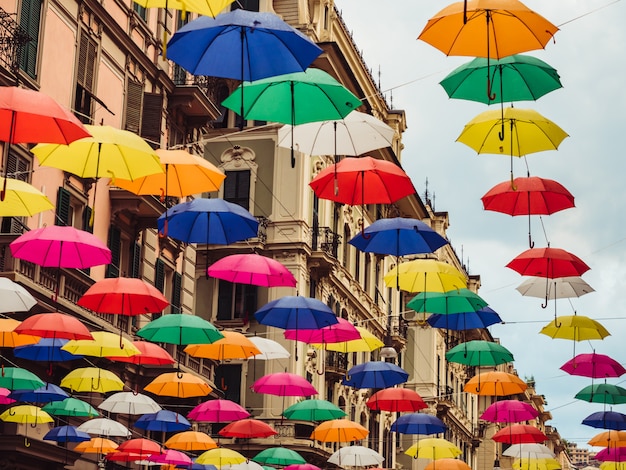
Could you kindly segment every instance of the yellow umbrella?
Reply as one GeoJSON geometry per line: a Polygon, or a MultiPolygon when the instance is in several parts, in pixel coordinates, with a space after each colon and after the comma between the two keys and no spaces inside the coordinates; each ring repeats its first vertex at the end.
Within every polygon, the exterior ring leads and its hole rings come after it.
{"type": "Polygon", "coordinates": [[[612,462],[608,461],[606,462],[602,462],[600,465],[600,470],[626,470],[626,462],[612,462]]]}
{"type": "Polygon", "coordinates": [[[140,350],[134,346],[132,342],[127,339],[115,334],[103,331],[92,332],[93,340],[69,340],[61,349],[75,355],[79,355],[99,357],[130,357],[141,354],[140,350]]]}
{"type": "Polygon", "coordinates": [[[383,342],[365,328],[356,326],[356,328],[359,332],[362,338],[353,340],[335,343],[317,344],[311,344],[316,348],[343,353],[362,352],[371,352],[384,346],[383,342]]]}
{"type": "Polygon", "coordinates": [[[513,463],[512,467],[516,470],[557,470],[561,468],[561,466],[558,460],[551,458],[538,459],[528,458],[524,458],[520,459],[516,459],[513,463]]]}
{"type": "Polygon", "coordinates": [[[208,434],[197,431],[184,431],[171,436],[168,440],[164,442],[164,446],[172,449],[184,451],[204,451],[217,448],[218,447],[214,440],[208,434]]]}
{"type": "Polygon", "coordinates": [[[390,270],[384,277],[385,283],[387,287],[399,287],[399,289],[409,292],[444,292],[467,287],[467,282],[465,277],[458,269],[451,265],[434,259],[418,259],[402,263],[390,270]]]}
{"type": "Polygon", "coordinates": [[[548,336],[554,339],[556,338],[565,339],[576,341],[593,340],[601,340],[610,334],[602,324],[597,321],[585,316],[577,315],[560,316],[541,329],[540,333],[548,336]]]}
{"type": "MultiPolygon", "coordinates": [[[[0,204],[0,217],[14,217],[31,216],[44,211],[54,209],[54,206],[48,198],[41,192],[31,185],[23,181],[9,178],[6,181],[6,191],[4,200],[0,204]]],[[[0,188],[5,182],[5,178],[0,177],[0,188]]]]}
{"type": "Polygon", "coordinates": [[[250,340],[240,333],[232,331],[222,331],[224,338],[220,339],[213,343],[209,344],[192,344],[187,346],[184,351],[192,356],[200,358],[206,358],[221,361],[231,359],[246,359],[250,357],[262,353],[250,340]]]}
{"type": "Polygon", "coordinates": [[[75,446],[74,450],[75,452],[84,453],[107,454],[108,453],[115,452],[118,446],[116,443],[106,438],[96,437],[97,438],[92,438],[88,441],[81,442],[75,446]]]}
{"type": "Polygon", "coordinates": [[[161,374],[157,377],[144,388],[144,390],[160,396],[166,396],[182,398],[205,396],[211,392],[212,388],[202,379],[190,373],[174,372],[161,374]]]}
{"type": "Polygon", "coordinates": [[[311,434],[310,439],[325,442],[350,442],[360,440],[366,438],[369,433],[369,431],[361,425],[353,421],[345,419],[333,419],[322,423],[315,428],[311,434]]]}
{"type": "Polygon", "coordinates": [[[38,337],[29,335],[21,334],[14,332],[14,329],[22,323],[17,320],[9,318],[0,319],[0,347],[14,348],[20,346],[36,344],[41,339],[38,337]]]}
{"type": "Polygon", "coordinates": [[[198,456],[195,462],[204,465],[213,465],[219,468],[225,465],[236,465],[244,462],[248,459],[241,454],[231,449],[221,448],[212,449],[205,452],[198,456]]]}
{"type": "Polygon", "coordinates": [[[454,458],[463,452],[456,446],[447,440],[440,438],[425,438],[427,439],[422,439],[408,448],[405,454],[415,458],[422,458],[434,460],[449,458],[454,458]]]}
{"type": "Polygon", "coordinates": [[[117,376],[110,371],[94,367],[76,369],[65,376],[60,382],[60,386],[69,389],[74,392],[93,392],[106,393],[112,391],[119,391],[123,390],[124,384],[117,376]]]}
{"type": "MultiPolygon", "coordinates": [[[[38,424],[54,422],[53,418],[46,412],[40,408],[32,405],[17,405],[5,410],[0,416],[0,420],[7,422],[10,422],[22,424],[29,424],[34,427],[38,424]]],[[[27,448],[30,446],[27,434],[24,437],[24,444],[27,448]]],[[[26,427],[26,434],[28,430],[28,427],[26,427]]]]}
{"type": "Polygon", "coordinates": [[[164,173],[145,176],[131,181],[117,177],[112,184],[138,195],[152,195],[184,197],[204,192],[218,191],[225,177],[224,172],[203,158],[189,153],[183,150],[173,150],[157,149],[156,152],[159,157],[164,173]]]}
{"type": "Polygon", "coordinates": [[[185,11],[198,13],[205,16],[214,17],[235,0],[205,0],[201,1],[195,0],[138,0],[137,3],[145,8],[170,8],[185,11]]]}

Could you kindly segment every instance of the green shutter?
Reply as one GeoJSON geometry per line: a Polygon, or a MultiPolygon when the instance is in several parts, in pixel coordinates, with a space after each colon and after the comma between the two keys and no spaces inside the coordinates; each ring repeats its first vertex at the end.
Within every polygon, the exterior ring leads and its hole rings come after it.
{"type": "Polygon", "coordinates": [[[22,0],[20,12],[20,26],[25,30],[31,40],[22,47],[19,67],[24,71],[32,78],[37,78],[36,72],[39,35],[41,11],[42,2],[39,0],[22,0]]]}
{"type": "Polygon", "coordinates": [[[155,286],[160,292],[164,293],[165,283],[165,263],[160,258],[156,260],[155,271],[155,286]]]}
{"type": "Polygon", "coordinates": [[[171,312],[172,313],[182,313],[182,307],[181,303],[182,293],[182,276],[179,272],[174,272],[172,282],[171,312]]]}
{"type": "Polygon", "coordinates": [[[90,220],[93,212],[92,208],[86,205],[85,205],[83,209],[82,222],[82,229],[87,232],[92,233],[93,233],[93,224],[90,224],[90,220]]]}
{"type": "Polygon", "coordinates": [[[140,278],[141,254],[141,244],[134,242],[131,249],[131,261],[132,259],[130,277],[135,278],[140,278]]]}
{"type": "Polygon", "coordinates": [[[111,225],[109,229],[108,240],[108,246],[111,251],[111,263],[107,267],[105,276],[108,278],[119,277],[120,275],[121,242],[121,233],[120,229],[112,225],[111,225]]]}
{"type": "Polygon", "coordinates": [[[67,226],[70,225],[70,211],[71,193],[63,187],[59,187],[57,195],[56,214],[55,221],[55,225],[67,226]]]}

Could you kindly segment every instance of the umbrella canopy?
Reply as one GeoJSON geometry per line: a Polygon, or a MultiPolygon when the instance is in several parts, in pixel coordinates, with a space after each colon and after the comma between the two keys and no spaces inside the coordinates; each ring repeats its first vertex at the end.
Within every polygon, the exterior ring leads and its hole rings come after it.
{"type": "Polygon", "coordinates": [[[131,341],[116,334],[104,331],[96,331],[92,333],[93,339],[81,340],[69,340],[61,349],[75,355],[81,355],[99,357],[124,356],[131,356],[140,354],[140,351],[134,347],[131,341]]]}
{"type": "Polygon", "coordinates": [[[204,465],[213,465],[219,469],[220,468],[225,465],[233,465],[245,462],[248,459],[239,453],[233,450],[225,448],[217,448],[206,451],[199,456],[198,457],[195,462],[204,465]]]}
{"type": "Polygon", "coordinates": [[[152,313],[160,313],[170,304],[160,291],[153,286],[140,279],[132,278],[118,277],[99,280],[91,286],[79,300],[77,304],[98,313],[120,314],[130,316],[152,313]]]}
{"type": "Polygon", "coordinates": [[[72,268],[84,269],[100,265],[105,265],[111,263],[111,251],[107,246],[91,233],[68,226],[51,225],[26,232],[9,244],[13,256],[45,267],[72,268]]]}
{"type": "Polygon", "coordinates": [[[3,190],[4,198],[0,207],[0,214],[4,217],[18,217],[33,216],[41,212],[54,209],[54,205],[45,195],[30,184],[23,181],[10,178],[0,177],[0,183],[5,189],[3,190]]]}
{"type": "Polygon", "coordinates": [[[428,435],[442,433],[447,429],[447,426],[438,418],[432,415],[421,413],[410,413],[401,416],[394,422],[392,424],[390,430],[393,432],[407,434],[428,435]]]}
{"type": "Polygon", "coordinates": [[[496,371],[479,374],[471,378],[464,387],[464,391],[473,394],[491,396],[507,396],[522,393],[527,388],[527,384],[517,376],[509,373],[496,371]]]}
{"type": "MultiPolygon", "coordinates": [[[[563,277],[553,279],[549,282],[547,287],[548,299],[571,298],[580,297],[584,295],[595,291],[591,286],[580,277],[575,276],[563,277]]],[[[546,283],[544,279],[538,278],[528,278],[515,289],[523,295],[533,297],[544,298],[546,294],[546,283]]]]}
{"type": "Polygon", "coordinates": [[[465,276],[455,267],[447,263],[432,259],[417,259],[410,261],[401,263],[385,274],[384,280],[387,287],[398,287],[402,290],[409,292],[445,292],[456,289],[467,288],[467,282],[465,276]]]}
{"type": "Polygon", "coordinates": [[[133,439],[128,439],[120,444],[117,450],[119,452],[124,452],[138,454],[144,457],[154,454],[160,454],[164,452],[164,450],[160,444],[154,441],[144,438],[135,438],[133,439]]]}
{"type": "Polygon", "coordinates": [[[142,365],[170,365],[176,363],[173,358],[165,349],[158,345],[148,341],[133,341],[132,343],[134,347],[140,351],[140,354],[127,357],[111,356],[109,359],[116,362],[124,362],[142,365]]]}
{"type": "Polygon", "coordinates": [[[518,445],[512,445],[502,453],[503,455],[515,458],[538,459],[551,459],[555,458],[554,452],[544,444],[536,443],[523,443],[518,445]]]}
{"type": "Polygon", "coordinates": [[[312,330],[336,324],[338,323],[338,319],[332,310],[320,300],[313,298],[298,296],[286,296],[270,302],[255,312],[255,317],[261,324],[285,329],[306,330],[312,330]]]}
{"type": "Polygon", "coordinates": [[[334,404],[328,401],[319,399],[308,399],[299,402],[285,409],[282,414],[285,418],[293,420],[314,421],[327,421],[345,417],[346,413],[334,404]]]}
{"type": "Polygon", "coordinates": [[[580,354],[571,359],[561,366],[560,369],[572,375],[594,378],[620,377],[626,373],[626,369],[621,364],[611,357],[593,352],[590,354],[580,354]]]}
{"type": "Polygon", "coordinates": [[[365,466],[380,465],[385,459],[377,452],[364,446],[350,445],[352,446],[343,447],[336,451],[329,457],[328,462],[336,465],[343,466],[363,467],[365,466]]]}
{"type": "Polygon", "coordinates": [[[471,311],[477,311],[487,306],[487,302],[475,293],[465,288],[440,293],[438,292],[422,292],[413,297],[406,305],[417,312],[422,312],[438,314],[444,314],[461,313],[471,311]]]}
{"type": "Polygon", "coordinates": [[[150,322],[137,331],[136,335],[152,342],[181,345],[194,344],[210,344],[224,337],[222,333],[212,324],[198,316],[186,314],[171,314],[164,315],[150,322]]]}
{"type": "Polygon", "coordinates": [[[45,386],[45,383],[34,374],[26,369],[14,367],[3,367],[0,376],[0,387],[1,387],[11,390],[34,390],[45,386]]]}
{"type": "Polygon", "coordinates": [[[502,323],[502,320],[498,314],[489,307],[486,307],[475,312],[466,312],[455,314],[441,315],[443,314],[432,314],[425,320],[431,327],[447,329],[458,331],[467,330],[477,328],[485,328],[493,324],[502,323]]]}
{"type": "Polygon", "coordinates": [[[16,357],[36,361],[59,362],[80,359],[84,356],[73,354],[62,349],[63,346],[67,344],[69,340],[52,338],[41,338],[37,343],[16,347],[13,352],[16,357]]]}
{"type": "Polygon", "coordinates": [[[226,245],[251,238],[256,237],[258,233],[258,221],[251,213],[239,205],[219,199],[211,199],[200,198],[178,204],[169,209],[157,219],[159,232],[177,240],[187,243],[213,244],[226,245]]]}
{"type": "Polygon", "coordinates": [[[253,392],[278,396],[301,396],[305,397],[319,394],[317,391],[304,377],[291,373],[285,372],[283,373],[275,373],[263,376],[254,383],[251,388],[253,392]]]}
{"type": "Polygon", "coordinates": [[[412,390],[403,388],[386,388],[375,393],[368,399],[366,403],[369,409],[374,410],[379,410],[393,412],[402,412],[404,411],[415,412],[428,407],[421,396],[416,392],[412,390]]]}
{"type": "Polygon", "coordinates": [[[575,255],[562,249],[549,247],[547,248],[532,248],[523,252],[510,261],[506,266],[524,276],[531,276],[542,277],[551,279],[572,276],[579,276],[591,269],[582,260],[575,255]]]}
{"type": "Polygon", "coordinates": [[[471,468],[468,464],[461,460],[454,458],[444,458],[429,463],[425,466],[424,470],[471,470],[471,468]]]}
{"type": "Polygon", "coordinates": [[[155,454],[151,455],[147,458],[148,462],[151,462],[163,465],[170,465],[185,466],[182,468],[188,468],[192,463],[191,458],[182,452],[175,450],[169,449],[160,454],[155,454]]]}
{"type": "Polygon", "coordinates": [[[434,460],[445,458],[453,458],[461,454],[462,452],[459,448],[447,440],[440,438],[428,438],[422,439],[408,448],[405,454],[415,458],[422,458],[434,460]]]}
{"type": "Polygon", "coordinates": [[[284,331],[284,336],[286,339],[299,341],[311,344],[321,344],[334,343],[360,339],[360,334],[354,325],[348,321],[342,318],[337,318],[338,323],[314,330],[295,330],[289,329],[284,331]]]}
{"type": "Polygon", "coordinates": [[[497,365],[514,361],[513,354],[503,346],[494,342],[477,340],[462,343],[450,349],[446,354],[447,361],[472,366],[497,365]]]}
{"type": "Polygon", "coordinates": [[[91,439],[90,435],[84,432],[80,431],[74,426],[65,425],[65,426],[54,427],[43,436],[43,440],[47,440],[57,442],[83,442],[88,441],[91,439]]]}
{"type": "Polygon", "coordinates": [[[207,272],[209,276],[235,283],[240,283],[268,287],[276,287],[280,286],[291,287],[295,287],[297,282],[292,273],[282,264],[274,259],[253,253],[254,254],[237,254],[224,257],[214,263],[208,268],[207,272]]]}
{"type": "Polygon", "coordinates": [[[311,434],[310,439],[325,442],[350,442],[365,439],[370,432],[365,428],[356,422],[345,419],[335,419],[326,421],[318,425],[311,434]]]}
{"type": "Polygon", "coordinates": [[[500,429],[492,437],[492,441],[511,444],[535,443],[539,443],[547,441],[548,437],[536,427],[524,424],[513,424],[500,429]]]}
{"type": "Polygon", "coordinates": [[[402,198],[415,193],[415,189],[410,179],[401,167],[392,162],[368,157],[348,157],[333,165],[326,167],[308,184],[319,198],[350,205],[379,204],[391,204],[402,198]]]}
{"type": "Polygon", "coordinates": [[[64,416],[87,417],[92,418],[100,415],[97,410],[92,407],[89,403],[72,397],[68,397],[61,401],[54,401],[45,405],[42,409],[51,415],[56,416],[64,416]]]}
{"type": "Polygon", "coordinates": [[[124,387],[124,383],[114,374],[107,370],[93,367],[82,368],[74,369],[61,380],[60,386],[69,389],[73,392],[92,392],[107,393],[113,391],[121,391],[124,387]]]}
{"type": "Polygon", "coordinates": [[[267,470],[275,468],[268,466],[263,466],[251,460],[247,460],[247,461],[239,464],[222,466],[222,470],[267,470]]]}
{"type": "Polygon", "coordinates": [[[284,470],[321,470],[320,468],[314,465],[307,463],[305,464],[292,464],[287,466],[282,469],[284,470]]]}
{"type": "Polygon", "coordinates": [[[118,445],[111,440],[104,438],[97,437],[95,438],[91,438],[90,440],[82,442],[74,447],[74,451],[80,453],[85,453],[106,454],[117,451],[118,445]]]}
{"type": "Polygon", "coordinates": [[[260,360],[285,359],[290,357],[290,353],[281,345],[276,341],[257,336],[253,336],[248,338],[261,352],[253,357],[251,359],[260,360]]]}
{"type": "Polygon", "coordinates": [[[244,438],[263,438],[277,435],[278,434],[271,426],[264,422],[254,419],[245,419],[233,422],[232,422],[220,430],[218,434],[225,437],[244,438]]]}
{"type": "Polygon", "coordinates": [[[8,395],[12,399],[19,401],[37,403],[48,403],[50,402],[61,401],[69,397],[67,393],[59,387],[50,383],[46,383],[40,387],[33,389],[16,389],[8,395]]]}
{"type": "Polygon", "coordinates": [[[206,433],[195,431],[183,431],[185,432],[180,432],[172,436],[164,442],[164,446],[173,449],[184,451],[204,451],[217,448],[217,445],[213,439],[206,433]]]}
{"type": "Polygon", "coordinates": [[[513,462],[512,466],[514,470],[559,470],[561,467],[559,461],[553,458],[544,458],[540,459],[526,458],[521,458],[523,459],[518,459],[513,462]]]}
{"type": "Polygon", "coordinates": [[[595,459],[602,462],[626,462],[626,447],[608,447],[596,453],[595,459]]]}
{"type": "Polygon", "coordinates": [[[602,324],[597,321],[585,316],[579,315],[573,315],[569,316],[559,316],[541,329],[540,333],[553,338],[565,339],[574,341],[597,340],[601,340],[610,334],[602,324]]]}
{"type": "Polygon", "coordinates": [[[300,454],[290,449],[282,447],[272,447],[264,450],[255,455],[252,460],[263,464],[284,466],[294,464],[303,464],[307,462],[300,454]]]}
{"type": "Polygon", "coordinates": [[[78,426],[78,430],[91,434],[112,437],[127,437],[130,435],[130,431],[124,426],[116,421],[106,418],[96,418],[85,422],[78,426]]]}
{"type": "Polygon", "coordinates": [[[481,419],[496,423],[505,422],[503,423],[521,422],[535,419],[539,413],[531,404],[517,400],[501,400],[493,403],[487,407],[480,417],[481,419]]]}
{"type": "Polygon", "coordinates": [[[44,313],[28,316],[20,325],[15,328],[15,332],[19,333],[48,338],[61,338],[71,340],[93,339],[93,337],[85,325],[76,318],[72,316],[60,313],[44,313]]]}
{"type": "Polygon", "coordinates": [[[224,9],[234,1],[232,0],[206,0],[200,1],[190,0],[139,0],[137,3],[145,8],[170,8],[183,11],[181,12],[195,12],[201,15],[213,17],[217,16],[224,9]]]}
{"type": "Polygon", "coordinates": [[[221,399],[217,399],[215,400],[211,400],[201,403],[195,407],[189,412],[188,417],[190,419],[201,422],[215,422],[219,423],[224,422],[230,422],[248,418],[251,414],[238,404],[229,400],[221,399]]]}
{"type": "Polygon", "coordinates": [[[602,384],[593,384],[585,387],[576,394],[575,398],[589,402],[612,404],[619,404],[626,403],[626,389],[612,384],[600,383],[602,384]]]}
{"type": "Polygon", "coordinates": [[[183,398],[205,396],[209,394],[212,390],[206,381],[190,373],[174,372],[170,373],[164,373],[158,376],[143,388],[146,391],[161,396],[165,396],[183,398]]]}
{"type": "Polygon", "coordinates": [[[334,343],[328,342],[324,344],[320,343],[312,343],[312,346],[331,351],[344,353],[361,352],[371,352],[384,346],[384,343],[373,334],[363,327],[359,327],[355,327],[359,334],[360,338],[347,341],[343,341],[334,343]]]}
{"type": "Polygon", "coordinates": [[[155,413],[161,410],[161,407],[153,399],[146,395],[132,392],[118,392],[106,398],[103,402],[98,405],[97,407],[110,413],[136,415],[151,413],[155,413]]]}
{"type": "Polygon", "coordinates": [[[23,322],[10,318],[0,318],[0,347],[15,348],[23,346],[36,344],[41,339],[37,336],[22,334],[14,330],[23,322]]]}
{"type": "Polygon", "coordinates": [[[214,19],[209,17],[200,17],[190,22],[175,33],[168,44],[168,57],[194,75],[205,75],[247,81],[252,81],[283,74],[304,71],[322,51],[319,47],[306,36],[282,20],[275,14],[267,12],[261,13],[239,9],[223,13],[214,19]]]}
{"type": "Polygon", "coordinates": [[[241,333],[233,331],[222,331],[221,333],[224,337],[210,344],[192,344],[185,347],[184,351],[193,357],[206,358],[221,361],[235,359],[246,359],[261,352],[250,340],[241,333]]]}
{"type": "MultiPolygon", "coordinates": [[[[626,468],[626,462],[604,462],[600,464],[600,470],[625,470],[626,468]]],[[[590,469],[586,467],[584,467],[588,470],[590,469]]],[[[596,468],[598,467],[594,467],[592,468],[596,468]]]]}
{"type": "Polygon", "coordinates": [[[409,375],[405,370],[392,363],[377,361],[371,361],[352,367],[347,373],[341,383],[344,385],[359,389],[366,388],[386,388],[406,382],[409,375]]]}
{"type": "Polygon", "coordinates": [[[159,410],[159,411],[142,415],[134,424],[134,427],[148,431],[175,432],[188,430],[191,426],[190,422],[183,416],[177,413],[167,410],[159,410]]]}
{"type": "Polygon", "coordinates": [[[15,403],[17,400],[14,399],[9,397],[9,394],[12,392],[8,389],[3,387],[0,387],[0,405],[6,405],[15,403]]]}
{"type": "Polygon", "coordinates": [[[610,430],[598,434],[592,437],[588,442],[589,445],[599,447],[626,447],[626,431],[618,431],[610,430]]]}
{"type": "Polygon", "coordinates": [[[6,422],[10,422],[22,424],[36,424],[49,423],[54,421],[51,416],[40,408],[32,405],[17,405],[9,408],[0,414],[0,420],[6,422]]]}
{"type": "Polygon", "coordinates": [[[21,285],[5,277],[0,277],[0,295],[3,300],[2,304],[0,307],[0,313],[17,312],[28,312],[37,302],[33,296],[21,285]]]}
{"type": "Polygon", "coordinates": [[[613,411],[602,411],[593,413],[586,417],[581,423],[585,425],[596,428],[622,431],[626,430],[626,416],[625,414],[613,411]]]}
{"type": "Polygon", "coordinates": [[[297,150],[308,155],[341,155],[358,156],[370,151],[391,146],[395,133],[393,129],[382,121],[369,114],[353,111],[342,119],[334,120],[328,120],[292,126],[288,124],[280,128],[278,132],[278,146],[291,148],[291,137],[293,132],[293,144],[297,150]]]}

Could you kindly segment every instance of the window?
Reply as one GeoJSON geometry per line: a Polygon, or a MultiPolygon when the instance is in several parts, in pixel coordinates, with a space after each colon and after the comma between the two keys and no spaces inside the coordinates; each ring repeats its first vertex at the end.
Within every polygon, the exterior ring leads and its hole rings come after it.
{"type": "Polygon", "coordinates": [[[365,256],[364,269],[364,280],[363,284],[365,292],[369,294],[370,294],[371,267],[371,257],[370,253],[365,253],[364,256],[365,256]]]}
{"type": "Polygon", "coordinates": [[[161,293],[165,293],[165,263],[161,258],[157,258],[155,266],[155,276],[154,285],[161,293]]]}
{"type": "Polygon", "coordinates": [[[350,228],[348,224],[344,224],[343,235],[343,246],[342,263],[343,267],[349,270],[350,268],[350,246],[348,242],[351,238],[350,233],[350,228]]]}
{"type": "MultiPolygon", "coordinates": [[[[10,148],[7,160],[6,173],[8,178],[9,176],[22,181],[29,182],[30,180],[30,174],[31,162],[29,159],[19,155],[10,148]]],[[[25,228],[25,217],[3,217],[1,225],[0,232],[5,233],[23,233],[25,228]]]]}
{"type": "Polygon", "coordinates": [[[241,400],[242,367],[240,364],[222,364],[216,367],[214,378],[216,387],[224,392],[224,398],[240,404],[241,400]]]}
{"type": "Polygon", "coordinates": [[[173,272],[172,283],[171,308],[171,313],[182,313],[182,275],[177,272],[173,272]]]}
{"type": "Polygon", "coordinates": [[[160,147],[162,118],[163,96],[159,93],[146,93],[142,83],[134,79],[129,77],[127,81],[126,92],[125,115],[125,129],[138,134],[147,141],[154,148],[160,147]]]}
{"type": "Polygon", "coordinates": [[[74,108],[77,117],[84,123],[92,123],[93,119],[93,103],[95,96],[95,80],[96,74],[98,46],[95,40],[91,38],[87,32],[83,30],[80,35],[80,39],[77,64],[76,86],[74,108]]]}
{"type": "Polygon", "coordinates": [[[109,278],[120,277],[121,251],[121,230],[112,224],[109,228],[108,239],[108,246],[111,251],[111,263],[107,267],[105,277],[109,278]]]}
{"type": "Polygon", "coordinates": [[[218,303],[217,316],[217,321],[242,320],[245,324],[257,309],[257,296],[258,290],[257,286],[242,284],[235,284],[225,281],[219,281],[218,303]]]}
{"type": "Polygon", "coordinates": [[[81,197],[64,187],[59,187],[57,195],[55,218],[55,225],[66,226],[71,226],[78,229],[93,233],[93,225],[91,222],[92,208],[88,206],[85,198],[81,197]]]}
{"type": "Polygon", "coordinates": [[[137,3],[133,2],[133,9],[142,20],[146,21],[147,19],[147,9],[137,3]]]}
{"type": "Polygon", "coordinates": [[[42,1],[40,0],[22,0],[20,15],[20,26],[25,30],[31,40],[23,46],[20,59],[20,69],[27,73],[31,78],[37,78],[37,58],[42,1]]]}
{"type": "Polygon", "coordinates": [[[239,205],[249,211],[250,203],[250,178],[251,174],[250,170],[244,170],[242,171],[226,171],[226,178],[224,182],[224,200],[239,205]]]}
{"type": "Polygon", "coordinates": [[[259,0],[238,0],[231,4],[231,11],[238,9],[242,9],[250,11],[259,11],[259,0]]]}
{"type": "Polygon", "coordinates": [[[228,128],[229,124],[228,120],[229,113],[229,109],[221,104],[230,94],[229,87],[224,83],[220,83],[222,84],[217,85],[216,90],[214,94],[214,98],[215,102],[218,106],[220,111],[220,116],[212,122],[213,128],[228,128]]]}
{"type": "Polygon", "coordinates": [[[129,273],[129,277],[134,278],[141,278],[141,250],[142,248],[140,243],[134,242],[131,246],[131,261],[129,273]]]}

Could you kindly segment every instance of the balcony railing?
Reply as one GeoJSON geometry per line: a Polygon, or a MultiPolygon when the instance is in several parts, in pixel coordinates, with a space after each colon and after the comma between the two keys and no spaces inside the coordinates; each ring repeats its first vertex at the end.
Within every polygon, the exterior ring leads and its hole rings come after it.
{"type": "Polygon", "coordinates": [[[11,14],[0,8],[0,65],[9,70],[14,74],[17,75],[18,70],[21,58],[21,53],[25,45],[32,40],[26,32],[14,19],[15,14],[11,14]]]}
{"type": "Polygon", "coordinates": [[[341,236],[333,231],[332,231],[330,227],[319,227],[313,229],[311,233],[312,234],[311,245],[314,252],[320,250],[332,257],[337,258],[338,254],[338,250],[341,240],[341,236]]]}

